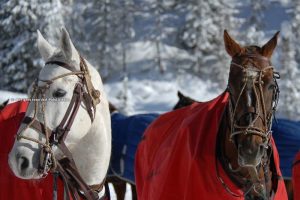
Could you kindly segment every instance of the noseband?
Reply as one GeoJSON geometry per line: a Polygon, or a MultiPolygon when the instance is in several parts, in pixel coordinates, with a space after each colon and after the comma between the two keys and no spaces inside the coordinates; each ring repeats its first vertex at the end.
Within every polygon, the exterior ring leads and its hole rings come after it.
{"type": "Polygon", "coordinates": [[[103,189],[104,181],[98,185],[88,186],[83,180],[79,174],[71,153],[65,144],[65,140],[70,130],[82,101],[84,103],[88,114],[92,123],[95,118],[96,110],[96,105],[100,103],[100,91],[96,90],[93,86],[88,68],[84,59],[80,56],[80,72],[75,67],[63,62],[57,61],[48,61],[45,65],[50,64],[54,64],[64,68],[72,72],[60,75],[49,80],[36,80],[33,86],[33,91],[30,99],[35,100],[34,105],[34,112],[33,117],[25,116],[22,122],[27,125],[17,134],[17,140],[24,139],[35,142],[42,146],[38,170],[39,174],[43,177],[47,176],[48,172],[59,173],[64,182],[67,192],[72,194],[74,200],[80,199],[80,196],[84,196],[86,199],[91,200],[98,199],[98,193],[103,189]],[[51,84],[56,80],[71,75],[76,75],[79,80],[76,84],[74,89],[72,98],[64,116],[58,126],[52,130],[47,125],[47,120],[45,110],[46,105],[45,92],[49,89],[51,84]],[[46,141],[44,142],[21,134],[28,128],[31,128],[44,135],[45,135],[46,141]],[[59,160],[56,159],[52,150],[53,146],[57,146],[65,156],[59,160]],[[41,103],[41,112],[44,123],[37,120],[37,115],[39,108],[39,100],[41,103]],[[38,86],[38,81],[45,82],[44,86],[38,86]]]}

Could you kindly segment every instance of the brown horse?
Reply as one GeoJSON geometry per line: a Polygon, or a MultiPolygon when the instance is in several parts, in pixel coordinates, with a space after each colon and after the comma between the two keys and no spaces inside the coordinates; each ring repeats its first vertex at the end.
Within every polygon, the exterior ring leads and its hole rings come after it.
{"type": "MultiPolygon", "coordinates": [[[[188,106],[198,101],[196,100],[191,98],[183,94],[182,92],[178,91],[178,97],[179,99],[177,103],[174,108],[179,108],[183,107],[188,106]]],[[[293,200],[294,199],[293,188],[292,180],[288,178],[289,179],[285,179],[284,177],[284,181],[289,200],[293,200]]],[[[282,133],[277,133],[273,131],[273,135],[276,134],[280,134],[282,133]]],[[[277,121],[280,121],[282,119],[277,119],[277,121]]]]}
{"type": "MultiPolygon", "coordinates": [[[[185,116],[175,116],[176,112],[164,115],[156,120],[145,132],[145,140],[139,144],[136,160],[136,179],[138,198],[143,200],[152,199],[171,199],[175,195],[169,191],[176,190],[177,199],[185,199],[189,196],[194,198],[207,194],[212,199],[227,195],[228,200],[243,196],[246,199],[287,199],[285,188],[282,180],[281,180],[276,148],[271,137],[271,126],[272,118],[276,108],[279,90],[276,79],[280,76],[274,71],[270,59],[277,44],[278,32],[263,47],[253,46],[242,47],[230,37],[228,33],[224,30],[224,40],[226,51],[232,58],[228,84],[226,92],[229,96],[217,130],[215,156],[224,171],[226,178],[222,178],[219,173],[209,176],[203,174],[203,168],[196,168],[192,166],[203,166],[203,162],[198,164],[196,160],[204,160],[205,154],[189,162],[196,163],[189,168],[189,163],[181,163],[184,158],[179,158],[173,155],[177,152],[188,154],[192,153],[185,148],[180,150],[180,145],[170,146],[172,141],[180,143],[182,139],[171,139],[174,135],[182,137],[193,137],[200,133],[192,133],[197,128],[196,124],[207,123],[206,119],[197,119],[193,116],[202,116],[198,113],[193,115],[192,111],[197,112],[197,104],[191,108],[184,109],[179,113],[185,116]],[[214,184],[210,185],[207,181],[209,189],[204,187],[202,191],[197,187],[186,187],[181,183],[188,180],[177,180],[176,177],[192,177],[191,182],[196,183],[198,179],[191,174],[186,174],[194,171],[198,178],[209,177],[214,184]],[[189,170],[174,168],[172,172],[164,162],[168,162],[168,154],[177,165],[184,165],[189,170]],[[227,178],[242,191],[242,196],[231,189],[231,185],[224,181],[227,178]],[[211,193],[220,189],[212,188],[221,183],[223,187],[223,193],[211,193]],[[165,138],[169,138],[166,142],[158,141],[161,134],[165,138]],[[156,191],[158,183],[163,190],[156,191]],[[160,148],[164,150],[163,156],[159,154],[160,148]],[[162,179],[166,174],[170,180],[162,179]],[[165,158],[161,162],[157,158],[165,158]],[[165,148],[158,145],[166,145],[165,148]],[[193,128],[188,127],[193,124],[193,128]],[[155,130],[159,135],[155,134],[155,130]]],[[[199,141],[190,140],[193,142],[186,145],[195,144],[199,145],[199,141]]]]}

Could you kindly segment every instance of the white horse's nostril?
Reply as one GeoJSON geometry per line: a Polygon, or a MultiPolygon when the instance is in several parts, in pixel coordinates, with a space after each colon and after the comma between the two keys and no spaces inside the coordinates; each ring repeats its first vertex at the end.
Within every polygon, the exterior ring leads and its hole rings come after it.
{"type": "Polygon", "coordinates": [[[29,159],[25,158],[27,157],[22,156],[18,159],[18,163],[20,171],[22,171],[26,170],[29,166],[29,159]]]}

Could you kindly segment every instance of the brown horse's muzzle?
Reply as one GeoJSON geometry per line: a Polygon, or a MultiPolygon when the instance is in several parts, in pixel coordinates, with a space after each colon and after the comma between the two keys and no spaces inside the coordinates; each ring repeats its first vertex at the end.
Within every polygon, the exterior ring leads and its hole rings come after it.
{"type": "Polygon", "coordinates": [[[241,136],[243,135],[237,137],[243,137],[241,138],[237,138],[241,141],[240,142],[238,146],[238,162],[241,167],[246,167],[250,166],[254,167],[258,166],[261,162],[266,150],[265,145],[260,141],[259,140],[258,136],[252,135],[248,134],[250,135],[241,136]]]}

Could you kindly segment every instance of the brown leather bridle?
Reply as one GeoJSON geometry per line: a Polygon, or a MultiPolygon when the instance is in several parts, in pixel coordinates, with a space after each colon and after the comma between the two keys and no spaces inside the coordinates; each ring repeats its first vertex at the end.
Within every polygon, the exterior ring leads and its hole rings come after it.
{"type": "MultiPolygon", "coordinates": [[[[17,134],[17,140],[24,139],[35,142],[41,145],[42,147],[40,154],[40,158],[38,171],[44,178],[48,173],[50,171],[59,175],[62,179],[64,183],[66,194],[65,196],[68,200],[70,193],[74,199],[78,200],[82,197],[88,200],[94,200],[99,199],[98,194],[104,187],[105,178],[100,184],[88,186],[79,174],[72,155],[65,143],[65,140],[70,130],[82,101],[84,103],[92,123],[94,119],[96,111],[96,105],[100,103],[100,91],[96,90],[93,86],[88,68],[84,58],[80,56],[80,72],[75,67],[63,62],[57,61],[49,61],[45,63],[45,65],[52,64],[57,65],[71,71],[70,73],[66,73],[53,78],[50,80],[36,80],[33,86],[33,90],[31,95],[31,99],[35,99],[34,105],[35,105],[33,117],[25,116],[22,122],[27,125],[17,134]],[[48,127],[47,124],[45,109],[45,92],[49,89],[51,84],[56,80],[71,75],[76,75],[79,80],[76,84],[74,89],[72,98],[63,118],[59,125],[53,130],[48,127]],[[23,135],[22,134],[27,128],[32,128],[38,132],[44,134],[46,139],[45,143],[39,140],[23,135]],[[62,152],[64,157],[58,161],[55,157],[52,148],[55,144],[62,152]],[[41,111],[44,123],[37,120],[37,116],[39,104],[39,100],[41,103],[41,111]],[[44,86],[38,86],[38,81],[45,82],[44,86]]],[[[100,198],[104,199],[105,197],[100,198]]]]}
{"type": "MultiPolygon", "coordinates": [[[[269,141],[271,134],[272,118],[274,113],[275,113],[278,102],[279,93],[279,89],[277,81],[280,77],[278,72],[274,72],[274,66],[268,66],[261,70],[255,69],[247,68],[232,61],[231,63],[231,67],[236,67],[243,71],[244,77],[242,88],[235,103],[233,103],[232,97],[229,101],[230,117],[231,131],[230,139],[232,140],[236,135],[243,134],[248,134],[257,135],[262,137],[263,141],[269,141]],[[239,102],[240,104],[240,99],[244,91],[246,91],[246,86],[249,79],[252,79],[252,88],[254,92],[256,100],[256,104],[255,107],[252,106],[248,108],[247,112],[242,115],[249,114],[255,114],[255,119],[247,126],[239,126],[236,121],[237,109],[239,102]],[[273,78],[275,85],[273,89],[272,106],[271,110],[267,113],[267,109],[266,109],[264,100],[263,91],[263,85],[264,83],[262,79],[266,70],[273,70],[273,78]],[[260,106],[262,109],[262,121],[264,125],[264,130],[257,127],[254,127],[254,123],[258,120],[261,115],[260,110],[260,106]],[[258,74],[254,77],[248,77],[249,72],[255,72],[258,74]]],[[[228,85],[227,89],[232,96],[232,91],[229,85],[228,85]]],[[[259,56],[260,59],[267,59],[267,58],[259,56]]],[[[253,55],[247,55],[253,57],[253,55]]]]}
{"type": "MultiPolygon", "coordinates": [[[[257,193],[259,192],[256,190],[265,190],[265,184],[269,181],[268,176],[269,172],[268,165],[270,161],[270,157],[272,152],[271,137],[272,133],[271,129],[272,125],[272,121],[276,110],[279,98],[279,89],[277,81],[280,77],[279,73],[274,71],[273,65],[266,67],[261,70],[246,67],[242,65],[235,63],[233,60],[231,63],[231,68],[235,67],[243,71],[244,77],[242,88],[240,92],[236,101],[234,102],[232,98],[232,90],[228,84],[227,90],[230,94],[229,107],[230,131],[230,140],[235,144],[234,137],[241,134],[257,135],[261,137],[263,142],[264,151],[262,159],[259,167],[263,167],[265,182],[262,187],[261,180],[254,180],[253,176],[258,178],[256,169],[250,173],[252,181],[248,188],[244,188],[244,195],[247,195],[252,189],[257,193]],[[248,126],[240,126],[236,123],[239,117],[236,118],[237,114],[237,108],[240,102],[241,97],[246,88],[249,78],[253,79],[252,80],[252,87],[256,100],[256,105],[247,108],[247,112],[242,114],[255,114],[256,117],[254,119],[248,126]],[[270,110],[267,110],[264,100],[263,83],[264,85],[262,78],[266,70],[272,70],[275,87],[273,87],[272,106],[270,110]],[[254,126],[254,124],[259,117],[262,118],[263,125],[264,125],[263,129],[254,126]],[[249,77],[249,74],[257,74],[254,76],[249,77]],[[262,113],[258,112],[262,109],[262,113]]],[[[218,178],[226,190],[232,195],[236,197],[240,195],[233,193],[218,174],[218,178]]],[[[251,54],[246,54],[247,57],[254,58],[262,59],[270,63],[269,59],[265,57],[251,54]]],[[[233,169],[229,166],[232,172],[236,172],[241,169],[233,169]]]]}

